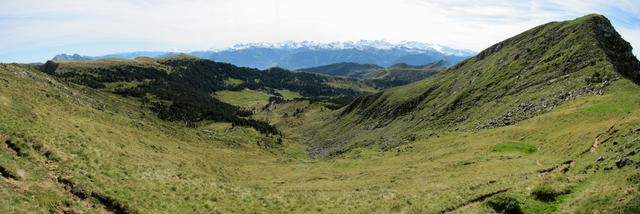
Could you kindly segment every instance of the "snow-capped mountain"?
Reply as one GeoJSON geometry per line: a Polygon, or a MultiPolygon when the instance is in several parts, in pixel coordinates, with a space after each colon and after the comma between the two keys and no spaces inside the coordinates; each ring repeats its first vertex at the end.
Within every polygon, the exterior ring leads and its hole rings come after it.
{"type": "MultiPolygon", "coordinates": [[[[442,60],[447,61],[449,65],[453,65],[475,54],[473,51],[453,49],[444,46],[412,41],[406,41],[395,43],[382,40],[360,40],[356,41],[333,42],[325,43],[310,41],[304,41],[300,42],[290,41],[274,43],[255,43],[237,44],[230,48],[222,50],[193,51],[141,52],[119,53],[93,57],[79,56],[88,59],[97,59],[113,57],[131,59],[141,56],[158,57],[175,55],[183,53],[220,62],[225,62],[241,66],[263,69],[276,66],[291,69],[306,68],[344,62],[351,62],[363,64],[374,64],[385,67],[399,63],[405,63],[411,65],[423,65],[442,60]]],[[[68,57],[55,57],[59,60],[73,59],[68,57]]]]}
{"type": "Polygon", "coordinates": [[[252,48],[290,49],[305,48],[313,50],[326,49],[332,50],[351,49],[361,50],[372,49],[379,49],[383,50],[400,49],[422,53],[432,51],[436,51],[446,55],[463,56],[469,56],[476,53],[470,50],[454,49],[440,45],[411,41],[405,41],[394,43],[383,40],[360,40],[358,41],[349,41],[324,43],[311,41],[304,41],[300,42],[292,41],[288,41],[273,43],[262,42],[237,44],[228,50],[240,50],[252,48]]]}

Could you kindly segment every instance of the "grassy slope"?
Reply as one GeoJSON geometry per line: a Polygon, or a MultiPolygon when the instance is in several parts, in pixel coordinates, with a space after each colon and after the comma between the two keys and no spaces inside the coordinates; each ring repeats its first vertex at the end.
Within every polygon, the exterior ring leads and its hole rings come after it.
{"type": "MultiPolygon", "coordinates": [[[[239,91],[231,91],[225,90],[216,92],[214,96],[223,102],[227,103],[244,108],[244,109],[257,110],[262,108],[269,103],[269,98],[277,96],[264,91],[258,91],[244,88],[246,89],[239,91]]],[[[296,98],[303,98],[299,93],[284,89],[285,90],[275,90],[275,92],[279,94],[282,99],[287,100],[292,100],[296,98]]]]}
{"type": "Polygon", "coordinates": [[[608,85],[606,79],[614,79],[618,74],[602,49],[598,45],[595,27],[597,23],[607,19],[598,15],[589,15],[572,21],[554,22],[537,27],[495,45],[473,57],[431,77],[408,85],[392,88],[373,95],[362,97],[355,101],[333,120],[319,127],[312,127],[308,129],[313,146],[318,148],[315,154],[323,155],[344,151],[356,147],[369,145],[384,148],[396,146],[428,130],[434,132],[459,129],[474,130],[512,124],[524,119],[549,111],[559,104],[577,96],[592,95],[608,85]],[[597,73],[606,78],[591,82],[584,80],[597,73]]]}
{"type": "Polygon", "coordinates": [[[272,95],[267,93],[248,89],[245,89],[241,91],[220,91],[216,92],[215,97],[224,102],[237,106],[241,106],[246,108],[250,108],[256,106],[263,106],[267,104],[269,99],[272,95]]]}
{"type": "MultiPolygon", "coordinates": [[[[138,102],[86,88],[66,87],[39,72],[4,64],[0,70],[0,105],[0,131],[21,148],[22,157],[10,148],[0,149],[1,167],[18,176],[18,180],[2,178],[1,197],[10,203],[2,208],[8,212],[72,209],[96,212],[90,205],[103,206],[95,196],[85,200],[69,196],[71,191],[106,198],[128,211],[151,212],[233,211],[308,212],[376,212],[399,211],[433,213],[462,204],[480,195],[511,187],[510,193],[522,199],[524,209],[529,212],[558,209],[569,212],[616,209],[637,200],[636,185],[626,180],[636,172],[635,165],[604,172],[604,166],[612,166],[616,156],[639,148],[635,140],[640,134],[631,130],[640,126],[640,99],[636,95],[640,88],[626,80],[615,81],[605,96],[582,97],[564,104],[549,113],[512,126],[473,132],[446,132],[428,137],[421,137],[409,144],[387,151],[361,148],[331,159],[310,159],[304,155],[305,147],[287,140],[281,148],[274,141],[246,128],[232,128],[227,124],[212,124],[196,129],[165,122],[137,110],[138,102]],[[532,199],[530,192],[534,186],[550,182],[557,186],[570,186],[572,194],[560,196],[561,201],[547,203],[532,199]],[[618,131],[595,151],[577,158],[581,152],[590,148],[598,134],[607,132],[613,124],[618,131]],[[494,149],[512,142],[520,142],[541,149],[534,152],[494,149]],[[537,172],[568,160],[577,160],[568,172],[564,175],[559,168],[547,174],[537,172]],[[95,108],[95,100],[101,100],[106,106],[104,112],[95,108]],[[65,189],[60,179],[70,180],[75,187],[65,189]],[[631,147],[620,153],[612,152],[622,145],[631,147]],[[599,155],[607,158],[601,162],[594,161],[599,155]],[[201,129],[216,130],[213,135],[201,129]]],[[[468,212],[488,212],[489,208],[477,204],[463,211],[468,212]]],[[[323,109],[314,104],[304,114],[314,114],[323,109]]],[[[638,154],[630,157],[638,161],[638,154]]],[[[309,104],[297,103],[302,107],[309,104]]]]}

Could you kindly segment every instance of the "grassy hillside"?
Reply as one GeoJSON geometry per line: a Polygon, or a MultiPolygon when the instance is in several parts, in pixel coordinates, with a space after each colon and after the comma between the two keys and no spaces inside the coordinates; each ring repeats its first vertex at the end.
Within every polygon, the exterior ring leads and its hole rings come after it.
{"type": "MultiPolygon", "coordinates": [[[[223,123],[202,124],[201,128],[193,128],[159,119],[141,108],[138,101],[87,88],[78,88],[58,82],[52,78],[28,67],[3,64],[0,68],[0,129],[4,143],[0,153],[2,174],[0,190],[4,203],[0,208],[3,213],[81,211],[86,213],[103,212],[146,213],[209,212],[389,212],[438,213],[452,210],[472,213],[493,211],[489,205],[515,203],[524,213],[575,212],[633,212],[639,207],[637,164],[639,160],[640,108],[639,87],[627,80],[614,81],[605,95],[582,97],[566,102],[548,113],[511,126],[472,132],[439,132],[417,137],[410,143],[390,150],[360,148],[329,159],[310,159],[304,146],[295,142],[296,137],[281,139],[262,135],[254,130],[223,123]],[[620,163],[625,158],[629,159],[623,167],[620,163]]],[[[306,108],[299,117],[306,120],[331,113],[318,103],[286,102],[281,110],[306,108]]]]}
{"type": "Polygon", "coordinates": [[[422,133],[426,130],[437,132],[448,130],[478,130],[511,125],[551,110],[563,103],[581,96],[594,96],[606,93],[608,85],[622,77],[627,77],[636,82],[640,64],[632,54],[630,45],[617,34],[607,19],[599,15],[590,15],[570,21],[549,23],[532,29],[492,46],[477,55],[431,77],[414,83],[358,98],[337,115],[337,119],[317,128],[310,128],[309,140],[313,141],[318,156],[342,151],[361,146],[374,146],[380,148],[392,147],[405,143],[418,133],[422,133]]]}
{"type": "Polygon", "coordinates": [[[315,99],[329,100],[339,103],[344,103],[356,96],[364,94],[370,89],[360,80],[336,77],[331,77],[299,72],[294,72],[278,68],[274,68],[262,71],[254,69],[238,67],[228,64],[215,62],[184,55],[163,58],[139,58],[135,60],[109,59],[86,61],[49,61],[41,66],[41,70],[62,80],[121,95],[140,99],[144,107],[153,110],[160,118],[171,121],[183,121],[192,125],[204,120],[223,122],[230,122],[234,124],[253,127],[265,133],[278,134],[278,131],[267,123],[245,118],[251,114],[244,102],[221,94],[230,94],[241,97],[257,97],[250,93],[257,90],[265,92],[251,103],[255,104],[266,103],[270,97],[282,97],[279,91],[315,99]],[[334,87],[329,84],[339,82],[352,87],[347,88],[334,87]],[[225,97],[226,102],[220,101],[220,97],[225,97]]]}

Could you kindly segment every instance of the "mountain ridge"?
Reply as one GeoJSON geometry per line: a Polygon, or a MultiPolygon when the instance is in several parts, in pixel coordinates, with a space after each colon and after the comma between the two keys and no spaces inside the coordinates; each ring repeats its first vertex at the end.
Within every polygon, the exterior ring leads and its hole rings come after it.
{"type": "Polygon", "coordinates": [[[348,75],[352,72],[364,70],[377,69],[382,69],[383,67],[377,65],[371,64],[362,64],[351,62],[341,62],[332,64],[308,68],[298,69],[298,71],[301,71],[315,73],[330,75],[341,76],[346,76],[357,77],[361,78],[363,76],[357,75],[348,75]]]}
{"type": "MultiPolygon", "coordinates": [[[[417,42],[410,42],[392,43],[378,40],[374,41],[361,40],[356,42],[334,42],[330,43],[304,42],[258,43],[239,44],[231,48],[220,50],[196,51],[188,51],[184,53],[215,61],[231,63],[243,67],[250,67],[264,69],[271,67],[283,67],[289,69],[296,69],[313,67],[335,63],[346,62],[355,62],[363,64],[375,64],[386,67],[398,63],[405,63],[415,65],[422,65],[441,60],[445,60],[454,63],[465,59],[475,53],[468,50],[461,50],[453,49],[443,46],[417,42]]],[[[133,59],[140,56],[155,57],[171,56],[181,54],[178,52],[131,52],[89,57],[80,55],[80,58],[92,59],[115,58],[133,59]]],[[[65,55],[61,54],[53,58],[64,59],[65,55]]]]}
{"type": "Polygon", "coordinates": [[[409,65],[405,63],[398,63],[385,68],[376,65],[352,63],[339,63],[304,69],[300,69],[300,71],[330,75],[358,78],[373,82],[377,88],[387,88],[409,84],[409,83],[424,79],[446,69],[448,64],[445,60],[440,60],[429,64],[416,66],[409,65]]]}
{"type": "Polygon", "coordinates": [[[553,22],[539,26],[498,43],[484,50],[477,55],[431,77],[411,84],[382,91],[375,94],[358,97],[337,116],[340,126],[347,124],[354,127],[352,133],[346,134],[344,130],[331,125],[313,135],[323,135],[341,136],[316,141],[313,153],[325,155],[346,150],[362,143],[352,143],[348,145],[341,145],[334,142],[349,141],[365,132],[374,135],[360,140],[385,148],[400,145],[402,141],[383,143],[375,139],[375,133],[399,135],[421,127],[436,130],[460,129],[475,130],[511,125],[548,111],[569,100],[581,96],[603,94],[607,85],[623,76],[637,82],[636,78],[639,72],[637,59],[630,54],[631,47],[622,40],[605,17],[592,14],[571,21],[553,22]],[[612,54],[606,54],[608,48],[625,51],[612,54]],[[332,133],[331,129],[341,129],[341,134],[332,133]],[[604,33],[609,33],[611,37],[603,37],[604,33]],[[611,56],[623,58],[612,59],[611,56]]]}

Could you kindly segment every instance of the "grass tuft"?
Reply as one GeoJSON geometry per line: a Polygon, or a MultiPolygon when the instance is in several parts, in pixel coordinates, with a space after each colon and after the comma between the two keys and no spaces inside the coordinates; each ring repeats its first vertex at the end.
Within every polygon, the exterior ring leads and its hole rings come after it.
{"type": "Polygon", "coordinates": [[[536,152],[536,147],[533,145],[523,142],[509,142],[507,143],[502,143],[495,146],[491,148],[490,152],[517,152],[525,154],[531,154],[535,152],[536,152]]]}

